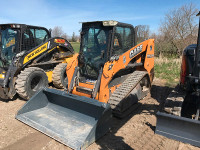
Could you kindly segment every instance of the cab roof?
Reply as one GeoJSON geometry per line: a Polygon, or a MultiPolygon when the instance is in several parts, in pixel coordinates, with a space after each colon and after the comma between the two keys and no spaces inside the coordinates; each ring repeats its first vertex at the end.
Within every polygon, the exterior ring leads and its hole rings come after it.
{"type": "Polygon", "coordinates": [[[0,24],[0,26],[12,26],[14,28],[21,28],[25,26],[35,27],[39,28],[43,28],[45,27],[31,25],[24,24],[16,23],[9,23],[5,24],[0,24]]]}
{"type": "Polygon", "coordinates": [[[101,23],[104,25],[102,26],[112,26],[121,25],[119,24],[126,26],[130,26],[134,27],[130,24],[124,23],[113,20],[106,20],[102,21],[95,21],[83,22],[80,23],[84,24],[88,24],[101,23]]]}

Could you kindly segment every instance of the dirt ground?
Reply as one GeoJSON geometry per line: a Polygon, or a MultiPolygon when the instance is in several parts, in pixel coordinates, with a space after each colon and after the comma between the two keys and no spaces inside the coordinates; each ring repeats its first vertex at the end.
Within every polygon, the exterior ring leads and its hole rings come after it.
{"type": "MultiPolygon", "coordinates": [[[[112,130],[100,139],[88,147],[88,150],[101,149],[133,149],[138,150],[145,149],[159,149],[180,150],[199,149],[199,148],[173,140],[164,137],[159,135],[154,134],[156,123],[156,118],[155,113],[159,110],[160,106],[159,104],[163,102],[166,97],[169,93],[171,89],[164,86],[164,81],[155,78],[152,88],[151,93],[144,99],[140,101],[137,108],[129,115],[125,118],[121,120],[113,118],[113,125],[112,130]]],[[[0,149],[9,150],[60,150],[71,149],[62,144],[50,138],[26,125],[16,120],[15,117],[16,112],[22,107],[25,102],[21,98],[17,98],[9,102],[0,101],[0,149]]]]}

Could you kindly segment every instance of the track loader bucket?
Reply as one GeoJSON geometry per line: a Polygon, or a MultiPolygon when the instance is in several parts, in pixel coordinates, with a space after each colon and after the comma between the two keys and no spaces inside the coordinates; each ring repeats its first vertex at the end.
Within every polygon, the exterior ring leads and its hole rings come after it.
{"type": "Polygon", "coordinates": [[[96,140],[102,136],[109,130],[112,113],[109,104],[102,103],[96,100],[81,96],[65,93],[67,92],[51,89],[45,88],[33,96],[17,113],[16,118],[22,122],[36,129],[58,141],[74,149],[84,149],[96,140]]]}
{"type": "Polygon", "coordinates": [[[169,114],[158,112],[157,115],[157,122],[156,129],[155,133],[158,134],[180,141],[183,141],[181,142],[192,144],[192,145],[200,147],[200,123],[199,121],[187,118],[176,116],[169,114]]]}

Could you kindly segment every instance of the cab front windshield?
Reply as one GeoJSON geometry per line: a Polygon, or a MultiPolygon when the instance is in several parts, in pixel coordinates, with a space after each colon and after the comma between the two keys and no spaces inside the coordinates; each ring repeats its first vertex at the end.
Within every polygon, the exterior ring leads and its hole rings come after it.
{"type": "Polygon", "coordinates": [[[10,64],[14,55],[15,55],[14,50],[15,52],[17,38],[18,30],[16,29],[8,28],[4,28],[6,29],[1,29],[0,32],[0,44],[1,56],[0,67],[2,67],[6,65],[6,66],[10,64]]]}
{"type": "Polygon", "coordinates": [[[84,56],[84,66],[82,66],[80,71],[84,76],[88,76],[91,80],[92,78],[96,79],[98,75],[99,71],[104,64],[106,60],[107,51],[108,45],[109,29],[110,31],[109,27],[95,26],[90,26],[92,27],[83,28],[82,43],[82,45],[81,50],[84,56]]]}

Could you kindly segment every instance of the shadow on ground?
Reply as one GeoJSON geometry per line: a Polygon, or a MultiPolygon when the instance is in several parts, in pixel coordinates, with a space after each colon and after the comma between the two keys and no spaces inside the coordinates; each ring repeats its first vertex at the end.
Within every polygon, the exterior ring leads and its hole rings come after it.
{"type": "MultiPolygon", "coordinates": [[[[173,88],[162,86],[157,85],[153,85],[151,91],[151,97],[148,97],[155,99],[159,104],[160,105],[152,104],[141,104],[140,102],[137,104],[135,104],[139,106],[134,110],[128,115],[128,116],[121,120],[114,117],[112,121],[113,125],[113,126],[110,132],[108,133],[102,138],[95,142],[101,147],[101,150],[108,149],[133,149],[128,144],[124,142],[124,138],[120,136],[117,136],[115,135],[119,129],[125,125],[133,116],[138,114],[145,113],[148,115],[156,115],[157,111],[159,111],[164,103],[165,100],[173,88]],[[145,112],[143,111],[144,109],[145,111],[145,112]]],[[[145,122],[146,125],[150,127],[154,132],[155,130],[155,126],[148,122],[145,122]]],[[[131,133],[129,134],[133,134],[135,133],[131,133]]],[[[147,99],[149,98],[147,97],[146,97],[147,99]]]]}
{"type": "Polygon", "coordinates": [[[4,99],[0,98],[0,101],[7,103],[11,101],[14,101],[18,99],[24,101],[28,101],[18,96],[18,94],[17,94],[11,99],[4,99]]]}

